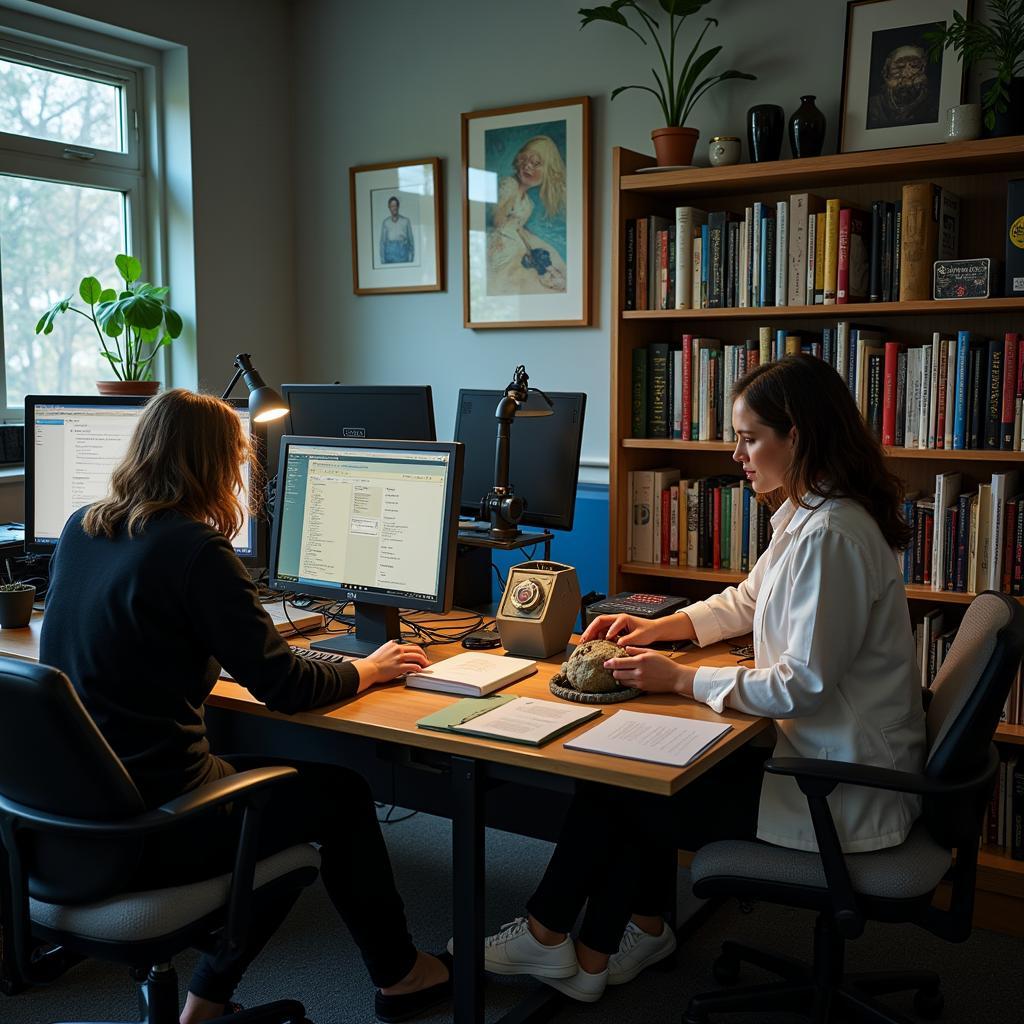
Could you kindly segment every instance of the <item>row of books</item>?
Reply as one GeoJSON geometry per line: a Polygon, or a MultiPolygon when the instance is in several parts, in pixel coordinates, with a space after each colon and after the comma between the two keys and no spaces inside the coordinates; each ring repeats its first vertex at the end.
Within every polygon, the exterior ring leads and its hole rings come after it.
{"type": "Polygon", "coordinates": [[[982,834],[982,844],[1015,860],[1024,860],[1024,761],[1014,752],[1000,762],[995,784],[984,818],[982,834]]]}
{"type": "Polygon", "coordinates": [[[932,183],[904,184],[900,201],[873,201],[870,212],[810,193],[797,193],[784,200],[751,203],[741,213],[727,210],[707,211],[688,206],[676,207],[673,218],[655,215],[627,220],[625,227],[625,308],[629,310],[824,305],[867,301],[880,302],[931,298],[933,262],[957,257],[960,205],[957,195],[932,183]],[[903,223],[916,225],[914,231],[902,231],[903,223]]]}
{"type": "Polygon", "coordinates": [[[734,381],[758,365],[794,353],[805,352],[827,361],[847,384],[865,420],[887,447],[950,450],[973,449],[1021,450],[1024,422],[1024,365],[1020,334],[1008,331],[1003,338],[981,339],[962,329],[949,338],[936,331],[930,343],[910,346],[888,338],[878,329],[840,321],[818,334],[761,326],[757,336],[735,344],[684,333],[679,342],[653,342],[632,352],[632,433],[634,437],[733,441],[728,399],[734,381]]]}
{"type": "Polygon", "coordinates": [[[749,571],[768,544],[770,533],[770,510],[756,501],[749,482],[730,476],[681,479],[679,469],[632,470],[628,475],[629,517],[627,528],[627,555],[628,561],[719,570],[749,571]]]}
{"type": "Polygon", "coordinates": [[[902,555],[904,582],[928,586],[933,590],[976,593],[989,589],[1024,597],[1024,495],[1020,491],[1018,470],[991,474],[991,480],[974,488],[965,488],[961,472],[937,473],[934,494],[926,498],[910,495],[904,500],[903,517],[913,530],[913,542],[902,555]]]}

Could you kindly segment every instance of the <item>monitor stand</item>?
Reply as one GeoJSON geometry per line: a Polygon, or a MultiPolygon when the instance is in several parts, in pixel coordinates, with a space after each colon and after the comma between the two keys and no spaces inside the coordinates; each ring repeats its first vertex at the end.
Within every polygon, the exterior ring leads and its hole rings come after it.
{"type": "Polygon", "coordinates": [[[399,611],[397,607],[367,603],[356,601],[354,605],[355,615],[355,632],[334,636],[328,639],[314,641],[310,645],[311,649],[364,657],[371,655],[382,645],[391,640],[400,640],[401,630],[399,611]]]}

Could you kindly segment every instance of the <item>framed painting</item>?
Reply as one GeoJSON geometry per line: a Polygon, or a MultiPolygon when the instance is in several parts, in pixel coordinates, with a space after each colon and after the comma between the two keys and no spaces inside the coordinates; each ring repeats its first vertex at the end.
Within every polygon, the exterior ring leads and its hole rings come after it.
{"type": "Polygon", "coordinates": [[[926,34],[951,23],[953,11],[969,16],[970,0],[849,0],[847,11],[841,103],[839,153],[937,143],[943,141],[942,126],[946,110],[962,101],[964,76],[962,63],[951,50],[944,50],[940,62],[931,62],[926,34]]]}
{"type": "Polygon", "coordinates": [[[471,328],[586,326],[591,323],[590,252],[590,98],[584,97],[462,114],[464,326],[471,328]]]}
{"type": "Polygon", "coordinates": [[[352,238],[353,286],[356,294],[440,291],[444,289],[440,158],[418,160],[350,167],[350,198],[352,238]]]}

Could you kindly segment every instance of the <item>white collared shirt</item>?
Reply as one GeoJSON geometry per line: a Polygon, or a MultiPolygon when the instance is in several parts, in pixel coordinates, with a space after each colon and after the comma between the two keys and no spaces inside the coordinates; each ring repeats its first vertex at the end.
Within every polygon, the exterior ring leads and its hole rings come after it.
{"type": "MultiPolygon", "coordinates": [[[[848,499],[823,500],[807,495],[811,510],[785,502],[772,518],[773,539],[744,582],[685,609],[701,646],[753,631],[755,667],[698,668],[694,683],[694,697],[719,712],[725,707],[776,720],[775,756],[823,758],[915,772],[923,770],[925,755],[925,724],[912,630],[900,565],[872,517],[859,503],[848,499]]],[[[902,843],[921,808],[917,797],[860,787],[838,786],[828,799],[844,851],[867,852],[902,843]]],[[[817,850],[806,799],[792,778],[765,775],[760,804],[758,838],[775,844],[805,850],[817,850]]]]}

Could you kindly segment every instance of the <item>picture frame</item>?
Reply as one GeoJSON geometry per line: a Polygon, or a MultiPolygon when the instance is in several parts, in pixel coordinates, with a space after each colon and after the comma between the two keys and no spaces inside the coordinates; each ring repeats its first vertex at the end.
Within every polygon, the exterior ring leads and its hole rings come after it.
{"type": "Polygon", "coordinates": [[[591,216],[590,98],[585,96],[462,114],[462,202],[464,326],[472,329],[589,326],[591,322],[591,216]]]}
{"type": "Polygon", "coordinates": [[[353,290],[358,295],[442,291],[444,287],[442,192],[440,157],[350,167],[349,173],[352,244],[353,290]]]}
{"type": "Polygon", "coordinates": [[[848,0],[839,126],[839,153],[937,143],[943,141],[943,128],[947,109],[962,102],[964,91],[964,67],[954,51],[944,49],[940,63],[931,62],[925,33],[951,21],[954,10],[970,18],[971,0],[848,0]]]}

